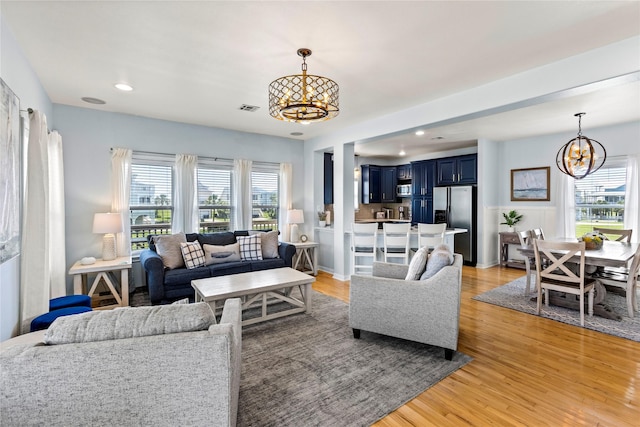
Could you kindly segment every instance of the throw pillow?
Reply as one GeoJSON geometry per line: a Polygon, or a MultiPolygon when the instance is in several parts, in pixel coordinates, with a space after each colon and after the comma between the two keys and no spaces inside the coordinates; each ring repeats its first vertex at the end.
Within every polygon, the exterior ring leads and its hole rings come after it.
{"type": "Polygon", "coordinates": [[[420,278],[420,280],[425,280],[432,277],[442,269],[446,266],[452,265],[454,260],[453,254],[447,245],[437,245],[434,249],[429,256],[427,262],[425,271],[420,278]]]}
{"type": "Polygon", "coordinates": [[[427,261],[428,253],[428,248],[425,246],[418,249],[411,260],[407,274],[404,280],[419,280],[421,276],[425,270],[427,261]]]}
{"type": "Polygon", "coordinates": [[[98,310],[76,315],[59,317],[54,321],[45,334],[44,343],[49,344],[60,344],[99,341],[175,333],[206,330],[212,325],[216,324],[216,319],[208,303],[201,303],[135,307],[119,310],[98,310]]]}
{"type": "Polygon", "coordinates": [[[279,258],[278,247],[278,230],[273,231],[265,232],[258,233],[261,239],[261,248],[262,258],[265,259],[279,258]]]}
{"type": "Polygon", "coordinates": [[[240,261],[240,247],[238,242],[233,244],[225,245],[224,246],[204,244],[205,260],[205,265],[218,264],[236,261],[240,261]]]}
{"type": "Polygon", "coordinates": [[[179,268],[184,266],[184,261],[181,249],[181,243],[186,243],[186,236],[183,232],[171,235],[157,235],[153,238],[156,249],[156,251],[161,258],[165,267],[171,269],[179,268]]]}
{"type": "Polygon", "coordinates": [[[205,265],[205,254],[198,241],[191,242],[181,243],[181,249],[185,265],[186,265],[187,269],[191,269],[199,267],[205,265]]]}
{"type": "Polygon", "coordinates": [[[237,239],[240,246],[240,256],[242,260],[250,261],[255,260],[262,260],[261,236],[258,233],[257,235],[247,236],[238,236],[237,239]]]}

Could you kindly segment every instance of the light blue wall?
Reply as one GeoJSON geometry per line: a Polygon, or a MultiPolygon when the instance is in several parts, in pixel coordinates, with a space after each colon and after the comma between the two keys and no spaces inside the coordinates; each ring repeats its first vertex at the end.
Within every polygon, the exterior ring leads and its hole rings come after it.
{"type": "MultiPolygon", "coordinates": [[[[68,267],[84,256],[101,256],[101,236],[92,233],[93,214],[97,212],[109,212],[111,205],[111,160],[110,147],[122,147],[140,151],[171,154],[184,153],[210,157],[249,159],[255,161],[293,164],[293,205],[301,205],[303,198],[303,142],[296,140],[153,119],[136,116],[54,104],[54,117],[57,130],[62,134],[64,154],[66,220],[66,255],[68,267]]],[[[67,286],[71,291],[71,281],[67,286]]]]}
{"type": "MultiPolygon", "coordinates": [[[[20,109],[25,110],[29,108],[42,111],[49,119],[48,126],[52,127],[51,117],[52,113],[52,105],[39,80],[1,15],[0,16],[0,76],[5,82],[20,99],[20,109]]],[[[19,287],[20,255],[0,265],[0,341],[6,340],[18,332],[19,314],[19,287]]],[[[27,147],[23,147],[24,152],[27,147]]],[[[22,115],[26,118],[26,114],[22,115]]]]}

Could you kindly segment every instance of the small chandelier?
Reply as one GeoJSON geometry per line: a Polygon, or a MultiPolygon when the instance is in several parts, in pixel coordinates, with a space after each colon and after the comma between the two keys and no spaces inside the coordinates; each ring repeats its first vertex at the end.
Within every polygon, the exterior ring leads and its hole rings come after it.
{"type": "Polygon", "coordinates": [[[605,163],[606,157],[606,151],[602,144],[597,141],[582,135],[581,128],[581,117],[587,113],[577,113],[573,115],[579,118],[579,127],[577,136],[561,147],[556,156],[556,163],[560,171],[576,179],[581,179],[596,171],[605,163]]]}
{"type": "Polygon", "coordinates": [[[291,75],[278,78],[269,84],[269,112],[275,119],[306,124],[331,119],[339,114],[339,87],[337,83],[329,78],[307,74],[306,58],[312,54],[311,49],[301,48],[296,53],[303,58],[302,75],[291,75]]]}

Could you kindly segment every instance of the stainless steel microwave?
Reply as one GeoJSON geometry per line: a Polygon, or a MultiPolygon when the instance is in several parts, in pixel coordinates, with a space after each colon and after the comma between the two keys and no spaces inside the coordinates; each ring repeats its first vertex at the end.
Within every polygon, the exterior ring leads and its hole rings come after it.
{"type": "Polygon", "coordinates": [[[411,184],[399,184],[401,185],[397,185],[396,192],[396,197],[410,197],[411,195],[411,184]]]}

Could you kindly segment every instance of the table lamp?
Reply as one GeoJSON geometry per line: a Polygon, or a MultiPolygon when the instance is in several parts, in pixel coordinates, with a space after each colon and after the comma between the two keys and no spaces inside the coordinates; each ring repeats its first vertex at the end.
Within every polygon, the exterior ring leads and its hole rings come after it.
{"type": "Polygon", "coordinates": [[[287,211],[287,223],[291,224],[290,237],[290,242],[298,243],[300,237],[297,223],[298,224],[304,223],[303,210],[299,209],[293,209],[287,211]]]}
{"type": "Polygon", "coordinates": [[[106,261],[113,260],[117,257],[116,242],[115,233],[119,233],[124,230],[123,226],[122,215],[118,213],[97,213],[94,215],[93,228],[93,233],[100,234],[104,234],[103,240],[102,259],[106,261]]]}

